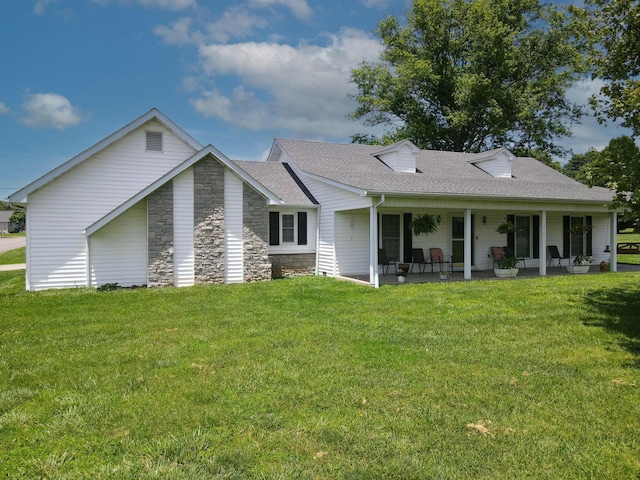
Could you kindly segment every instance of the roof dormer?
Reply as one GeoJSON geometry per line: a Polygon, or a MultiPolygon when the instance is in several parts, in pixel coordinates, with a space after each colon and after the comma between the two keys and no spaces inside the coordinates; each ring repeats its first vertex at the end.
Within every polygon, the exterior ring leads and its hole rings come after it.
{"type": "Polygon", "coordinates": [[[409,140],[402,140],[373,153],[374,156],[384,163],[395,172],[414,173],[416,172],[416,156],[421,150],[409,140]]]}
{"type": "Polygon", "coordinates": [[[469,161],[469,162],[495,178],[512,178],[511,167],[511,162],[516,158],[510,151],[505,148],[500,148],[474,155],[469,161]]]}

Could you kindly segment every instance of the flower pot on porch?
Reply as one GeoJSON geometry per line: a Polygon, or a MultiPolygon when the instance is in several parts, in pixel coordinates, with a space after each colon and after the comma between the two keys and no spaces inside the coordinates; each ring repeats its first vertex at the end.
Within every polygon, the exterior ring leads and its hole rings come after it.
{"type": "Polygon", "coordinates": [[[589,272],[590,265],[569,265],[566,267],[569,274],[585,274],[589,272]]]}
{"type": "Polygon", "coordinates": [[[516,277],[520,269],[516,268],[495,268],[494,271],[495,275],[500,278],[511,278],[516,277]]]}

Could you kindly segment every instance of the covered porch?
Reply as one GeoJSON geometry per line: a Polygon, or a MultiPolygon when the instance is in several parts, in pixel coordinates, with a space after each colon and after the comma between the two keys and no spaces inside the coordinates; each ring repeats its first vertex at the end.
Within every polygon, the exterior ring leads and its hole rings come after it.
{"type": "MultiPolygon", "coordinates": [[[[478,199],[471,209],[468,202],[458,199],[391,198],[381,195],[369,209],[337,212],[335,222],[336,234],[335,255],[337,275],[360,280],[375,286],[398,282],[391,266],[385,276],[379,255],[381,249],[397,263],[412,263],[412,250],[421,248],[425,257],[429,257],[431,248],[440,248],[449,261],[450,280],[495,278],[491,246],[504,247],[509,253],[519,259],[520,276],[541,276],[566,274],[566,267],[578,254],[592,257],[591,273],[599,273],[599,264],[603,261],[611,265],[611,271],[617,271],[616,252],[607,247],[616,244],[617,212],[608,210],[604,205],[556,204],[536,204],[529,202],[500,202],[478,199]],[[407,226],[413,217],[427,213],[437,218],[438,231],[428,235],[413,235],[407,226]],[[556,246],[563,256],[562,268],[557,267],[557,260],[550,261],[547,246],[556,246]],[[505,235],[497,232],[498,226],[506,222],[513,222],[514,231],[505,235]]],[[[438,273],[431,274],[431,265],[427,265],[425,274],[408,274],[407,283],[440,281],[438,273]]]]}

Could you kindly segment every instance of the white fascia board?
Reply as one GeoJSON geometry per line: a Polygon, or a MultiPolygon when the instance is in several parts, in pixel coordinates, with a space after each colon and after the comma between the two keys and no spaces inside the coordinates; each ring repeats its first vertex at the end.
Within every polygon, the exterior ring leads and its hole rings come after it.
{"type": "Polygon", "coordinates": [[[361,196],[365,196],[369,195],[367,191],[350,185],[345,184],[314,174],[310,173],[306,171],[302,170],[306,176],[310,178],[332,186],[338,188],[357,194],[361,196]]]}
{"type": "Polygon", "coordinates": [[[9,200],[13,202],[27,202],[28,195],[49,183],[58,177],[121,139],[149,121],[154,119],[161,123],[168,129],[196,151],[201,150],[202,145],[159,111],[155,107],[146,113],[84,151],[50,171],[36,180],[9,196],[9,200]]]}
{"type": "Polygon", "coordinates": [[[208,155],[212,155],[217,160],[264,196],[266,197],[269,205],[277,205],[281,203],[280,199],[234,164],[223,154],[216,148],[210,145],[204,148],[160,178],[139,192],[128,200],[88,227],[84,232],[88,237],[119,216],[130,208],[191,166],[208,155]]]}

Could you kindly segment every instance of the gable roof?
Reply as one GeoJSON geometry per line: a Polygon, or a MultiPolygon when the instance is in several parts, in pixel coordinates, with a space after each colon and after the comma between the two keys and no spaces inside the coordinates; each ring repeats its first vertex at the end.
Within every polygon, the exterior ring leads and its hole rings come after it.
{"type": "Polygon", "coordinates": [[[125,212],[137,203],[197,162],[201,160],[207,156],[211,156],[227,168],[228,168],[236,174],[245,182],[269,200],[270,204],[281,204],[281,199],[244,171],[212,145],[208,145],[201,150],[197,152],[188,159],[152,183],[103,217],[92,224],[85,231],[86,235],[91,235],[125,212]]]}
{"type": "Polygon", "coordinates": [[[186,132],[155,108],[152,109],[102,140],[64,163],[60,165],[8,197],[11,202],[25,202],[29,194],[44,186],[99,152],[102,151],[149,121],[154,120],[160,123],[193,149],[194,151],[198,151],[203,148],[201,144],[194,139],[186,132]]]}
{"type": "Polygon", "coordinates": [[[13,215],[14,212],[10,210],[0,210],[0,222],[9,222],[9,218],[13,215]]]}
{"type": "Polygon", "coordinates": [[[598,187],[590,188],[568,177],[535,159],[526,157],[514,157],[511,162],[512,178],[496,178],[474,165],[474,162],[485,160],[503,150],[510,154],[506,148],[477,154],[423,150],[416,153],[416,173],[393,172],[375,156],[380,150],[380,146],[345,144],[285,139],[277,138],[272,149],[270,161],[282,161],[281,150],[302,170],[315,178],[337,185],[341,185],[348,190],[357,189],[365,195],[428,196],[461,196],[510,200],[591,202],[600,204],[610,202],[613,194],[609,189],[598,187]]]}

